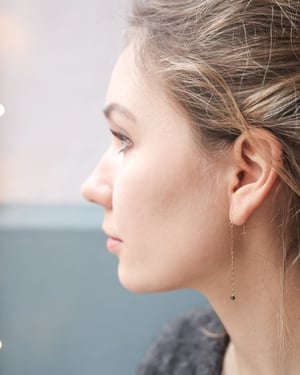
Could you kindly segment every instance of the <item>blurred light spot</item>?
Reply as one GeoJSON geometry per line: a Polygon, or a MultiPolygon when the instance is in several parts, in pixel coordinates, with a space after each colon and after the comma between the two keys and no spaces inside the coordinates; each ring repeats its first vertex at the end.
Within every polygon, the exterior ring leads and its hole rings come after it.
{"type": "Polygon", "coordinates": [[[1,64],[3,59],[11,63],[11,62],[19,59],[27,53],[29,45],[29,37],[28,33],[19,20],[16,19],[13,15],[6,13],[0,12],[0,44],[1,60],[1,64]]]}
{"type": "Polygon", "coordinates": [[[2,341],[0,339],[0,351],[2,348],[2,341]]]}
{"type": "Polygon", "coordinates": [[[4,105],[0,104],[0,117],[2,117],[5,113],[5,109],[4,105]]]}

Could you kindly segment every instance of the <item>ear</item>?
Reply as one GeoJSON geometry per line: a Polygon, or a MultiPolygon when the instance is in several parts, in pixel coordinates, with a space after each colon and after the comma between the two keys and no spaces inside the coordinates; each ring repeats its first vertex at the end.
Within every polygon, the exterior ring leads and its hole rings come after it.
{"type": "Polygon", "coordinates": [[[238,225],[244,225],[252,214],[264,201],[270,192],[275,183],[278,176],[277,172],[281,165],[282,146],[276,137],[270,132],[261,128],[254,128],[240,135],[236,140],[233,147],[233,156],[235,164],[234,172],[231,177],[230,195],[230,214],[233,224],[238,225]]]}

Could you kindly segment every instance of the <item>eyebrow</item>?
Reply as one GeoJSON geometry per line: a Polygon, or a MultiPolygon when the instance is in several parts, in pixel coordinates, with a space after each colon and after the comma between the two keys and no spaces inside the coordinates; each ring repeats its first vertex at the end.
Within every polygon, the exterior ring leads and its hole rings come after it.
{"type": "Polygon", "coordinates": [[[136,118],[135,117],[127,108],[122,105],[118,103],[109,103],[103,110],[103,112],[106,118],[108,119],[110,118],[112,113],[115,112],[117,112],[124,116],[128,119],[133,122],[136,122],[136,118]]]}

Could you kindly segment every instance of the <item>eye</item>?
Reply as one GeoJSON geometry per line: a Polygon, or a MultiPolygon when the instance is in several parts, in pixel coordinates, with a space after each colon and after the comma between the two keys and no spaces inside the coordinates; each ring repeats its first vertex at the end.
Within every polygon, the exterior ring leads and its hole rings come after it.
{"type": "Polygon", "coordinates": [[[110,130],[111,132],[114,137],[120,141],[121,149],[120,148],[119,153],[125,152],[132,144],[132,142],[128,137],[123,134],[116,132],[111,129],[110,130]]]}

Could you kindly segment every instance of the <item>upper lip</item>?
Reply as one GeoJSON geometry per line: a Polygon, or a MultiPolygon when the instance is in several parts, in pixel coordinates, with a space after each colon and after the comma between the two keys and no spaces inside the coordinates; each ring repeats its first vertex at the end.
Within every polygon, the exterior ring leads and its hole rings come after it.
{"type": "Polygon", "coordinates": [[[119,237],[113,234],[110,233],[112,232],[103,227],[102,229],[105,234],[106,234],[106,236],[114,239],[120,241],[122,241],[119,237]]]}

